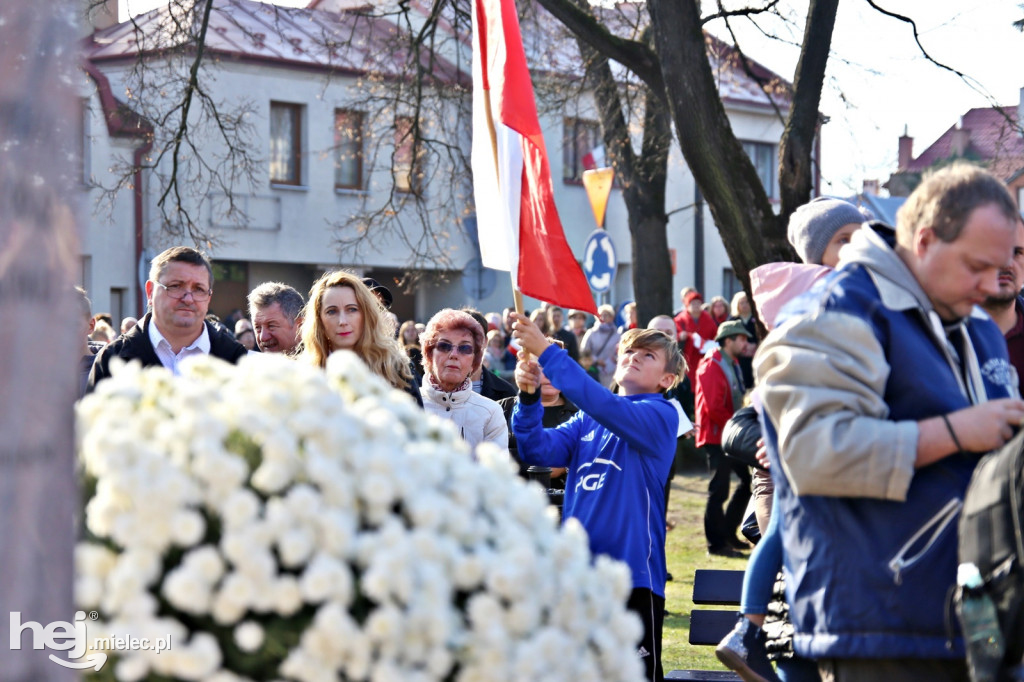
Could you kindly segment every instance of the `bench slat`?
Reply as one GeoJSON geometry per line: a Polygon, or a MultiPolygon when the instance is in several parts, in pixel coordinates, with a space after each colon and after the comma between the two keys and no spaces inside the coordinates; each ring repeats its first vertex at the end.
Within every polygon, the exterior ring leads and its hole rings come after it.
{"type": "MultiPolygon", "coordinates": [[[[738,606],[742,590],[743,570],[697,569],[694,574],[693,601],[696,605],[738,606]]],[[[717,645],[734,627],[739,613],[735,610],[693,609],[690,614],[689,643],[693,645],[717,645]]],[[[673,670],[666,674],[665,679],[692,682],[742,682],[740,677],[734,672],[725,670],[673,670]]]]}
{"type": "Polygon", "coordinates": [[[679,670],[669,671],[665,676],[664,680],[671,680],[695,682],[737,682],[742,680],[737,674],[730,671],[679,670]]]}
{"type": "Polygon", "coordinates": [[[738,616],[738,611],[718,610],[696,610],[691,611],[690,618],[689,643],[693,645],[717,645],[735,626],[738,616]]]}
{"type": "Polygon", "coordinates": [[[740,570],[706,569],[697,569],[694,576],[693,597],[694,604],[708,605],[739,606],[744,572],[740,570]]]}

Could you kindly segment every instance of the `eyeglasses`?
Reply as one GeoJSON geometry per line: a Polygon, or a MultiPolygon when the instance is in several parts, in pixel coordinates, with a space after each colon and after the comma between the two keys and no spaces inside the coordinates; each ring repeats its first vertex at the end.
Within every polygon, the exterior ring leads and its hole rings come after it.
{"type": "Polygon", "coordinates": [[[459,354],[468,356],[474,354],[475,350],[474,345],[466,343],[456,346],[450,342],[441,340],[437,342],[435,349],[444,354],[450,354],[452,350],[457,348],[459,354]]]}
{"type": "Polygon", "coordinates": [[[200,286],[190,289],[180,284],[165,285],[157,281],[152,281],[156,285],[162,287],[170,298],[177,300],[183,299],[187,294],[191,294],[194,301],[199,302],[203,302],[209,299],[213,292],[200,286]]]}

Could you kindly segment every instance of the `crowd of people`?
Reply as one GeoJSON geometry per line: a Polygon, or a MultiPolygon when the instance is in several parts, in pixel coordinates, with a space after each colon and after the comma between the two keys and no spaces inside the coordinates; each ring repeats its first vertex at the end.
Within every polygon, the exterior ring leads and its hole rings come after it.
{"type": "Polygon", "coordinates": [[[902,208],[893,229],[842,200],[818,198],[793,213],[787,236],[803,263],[771,263],[749,273],[754,307],[744,292],[708,300],[689,286],[680,292],[681,311],[640,324],[635,305],[598,307],[597,316],[546,304],[529,314],[445,308],[423,323],[395,318],[388,287],[341,269],[322,275],[305,298],[290,285],[261,283],[248,296],[248,315],[222,323],[207,316],[214,285],[210,261],[187,246],[169,249],[154,259],[145,288],[149,311],[141,320],[125,319],[115,335],[113,321],[92,315],[84,293],[82,394],[109,375],[113,357],[177,369],[191,355],[206,353],[234,363],[251,353],[282,353],[323,368],[334,351],[351,350],[376,374],[435,416],[452,421],[470,447],[490,443],[513,457],[524,477],[535,467],[550,469],[550,486],[564,489],[563,516],[577,518],[589,532],[592,551],[628,562],[634,583],[629,605],[645,625],[638,651],[650,679],[661,680],[661,636],[666,580],[665,544],[669,485],[681,439],[695,437],[710,472],[703,528],[709,554],[738,557],[753,547],[738,535],[740,524],[753,510],[761,538],[749,560],[738,625],[718,648],[719,659],[747,680],[967,680],[962,643],[946,627],[945,600],[956,573],[956,535],[934,521],[965,488],[978,453],[1003,445],[1024,416],[1018,377],[1024,376],[1024,225],[1004,185],[983,170],[957,165],[926,179],[902,208]],[[773,668],[766,658],[762,622],[779,567],[785,567],[794,654],[773,668]],[[903,579],[919,561],[928,568],[903,579]],[[928,534],[926,546],[906,540],[928,534]]]}

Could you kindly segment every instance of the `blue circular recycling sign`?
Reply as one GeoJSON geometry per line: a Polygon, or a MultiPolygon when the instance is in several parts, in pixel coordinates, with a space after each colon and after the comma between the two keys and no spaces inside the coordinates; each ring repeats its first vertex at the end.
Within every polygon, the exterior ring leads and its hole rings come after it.
{"type": "Polygon", "coordinates": [[[583,267],[585,276],[591,289],[597,293],[604,293],[610,290],[613,283],[617,267],[617,260],[615,248],[611,238],[607,231],[600,229],[594,231],[588,238],[584,250],[583,267]]]}

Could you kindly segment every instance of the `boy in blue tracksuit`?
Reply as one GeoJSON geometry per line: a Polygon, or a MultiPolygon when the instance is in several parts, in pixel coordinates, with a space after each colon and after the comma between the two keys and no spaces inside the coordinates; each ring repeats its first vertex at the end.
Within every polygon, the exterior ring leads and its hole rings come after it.
{"type": "Polygon", "coordinates": [[[565,351],[549,343],[541,331],[525,316],[515,315],[514,335],[531,357],[518,363],[515,376],[521,392],[512,423],[521,458],[529,464],[568,468],[563,515],[577,518],[588,533],[592,552],[625,561],[632,571],[633,589],[628,605],[644,622],[644,636],[637,653],[644,660],[648,680],[662,680],[661,641],[666,573],[665,550],[665,488],[672,465],[682,416],[675,403],[664,398],[664,392],[676,385],[686,369],[675,341],[659,330],[631,329],[620,339],[615,380],[620,392],[616,395],[591,378],[565,351]],[[544,429],[541,423],[543,410],[539,400],[539,362],[545,374],[581,411],[559,427],[544,429]]]}

